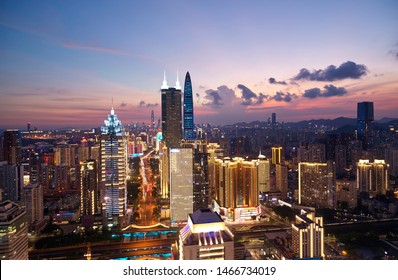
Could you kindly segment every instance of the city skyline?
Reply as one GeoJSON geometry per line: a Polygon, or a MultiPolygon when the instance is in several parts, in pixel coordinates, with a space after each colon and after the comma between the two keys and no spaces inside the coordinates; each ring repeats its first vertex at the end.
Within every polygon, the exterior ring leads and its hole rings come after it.
{"type": "Polygon", "coordinates": [[[104,2],[87,2],[76,5],[72,2],[46,1],[35,3],[18,1],[0,3],[0,81],[1,115],[0,128],[25,128],[28,122],[41,129],[66,127],[83,128],[99,127],[114,101],[114,108],[124,125],[134,122],[149,122],[154,109],[155,120],[161,117],[161,86],[164,70],[169,85],[174,85],[178,73],[192,73],[193,99],[196,123],[229,124],[245,121],[266,121],[273,113],[277,113],[277,121],[296,121],[320,118],[356,117],[356,103],[366,101],[373,102],[375,107],[374,118],[396,117],[398,81],[398,40],[396,34],[398,2],[392,1],[341,1],[333,2],[255,1],[246,6],[242,1],[233,3],[222,1],[216,3],[204,1],[190,3],[153,1],[142,3],[115,3],[108,5],[104,2]]]}

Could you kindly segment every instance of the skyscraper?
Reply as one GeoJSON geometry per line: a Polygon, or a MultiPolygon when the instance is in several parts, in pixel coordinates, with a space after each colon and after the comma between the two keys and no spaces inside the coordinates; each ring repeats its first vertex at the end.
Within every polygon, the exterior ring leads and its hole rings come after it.
{"type": "Polygon", "coordinates": [[[101,157],[100,161],[101,173],[100,179],[102,207],[105,220],[107,224],[120,224],[125,213],[126,209],[126,203],[127,195],[126,190],[127,156],[127,150],[126,137],[123,126],[112,108],[111,112],[101,128],[101,157]]]}
{"type": "Polygon", "coordinates": [[[177,221],[186,220],[188,214],[193,212],[193,148],[171,148],[170,151],[170,188],[170,217],[172,221],[177,221]]]}
{"type": "Polygon", "coordinates": [[[162,111],[162,133],[164,142],[168,148],[178,147],[180,142],[182,138],[182,117],[181,102],[182,104],[181,95],[181,87],[178,80],[178,75],[177,80],[175,87],[169,87],[167,84],[166,78],[164,75],[164,80],[161,87],[162,111]]]}
{"type": "Polygon", "coordinates": [[[80,163],[80,177],[81,205],[80,210],[82,216],[91,216],[99,212],[98,209],[98,187],[97,180],[98,176],[97,171],[97,164],[95,160],[87,160],[80,163]]]}
{"type": "Polygon", "coordinates": [[[307,213],[303,210],[301,215],[296,215],[296,220],[294,224],[292,224],[292,248],[298,259],[299,258],[325,258],[324,249],[324,236],[323,219],[321,216],[317,216],[314,212],[307,213]]]}
{"type": "Polygon", "coordinates": [[[8,162],[9,164],[13,164],[20,165],[21,163],[21,134],[19,130],[14,129],[11,129],[4,131],[3,148],[4,160],[8,162]]]}
{"type": "Polygon", "coordinates": [[[335,179],[335,166],[334,162],[322,163],[318,163],[302,162],[299,163],[298,174],[299,186],[298,203],[301,204],[322,208],[332,208],[334,205],[335,179]]]}
{"type": "Polygon", "coordinates": [[[27,215],[29,226],[29,231],[33,231],[38,232],[44,226],[46,222],[44,219],[43,191],[43,187],[38,184],[30,184],[22,189],[21,203],[25,208],[27,215]]]}
{"type": "Polygon", "coordinates": [[[281,147],[272,147],[272,161],[271,163],[275,165],[277,164],[281,164],[283,155],[283,148],[281,147]]]}
{"type": "Polygon", "coordinates": [[[8,200],[0,203],[0,231],[1,235],[0,250],[1,254],[0,256],[1,260],[28,260],[28,222],[26,212],[23,208],[16,204],[8,200]]]}
{"type": "Polygon", "coordinates": [[[384,160],[378,160],[376,158],[372,164],[369,160],[360,160],[357,164],[357,186],[358,192],[367,192],[371,197],[375,197],[378,194],[385,194],[388,187],[388,164],[386,164],[384,160]]]}
{"type": "Polygon", "coordinates": [[[362,140],[363,144],[365,148],[371,144],[371,140],[373,135],[374,113],[374,109],[373,102],[361,102],[357,104],[357,135],[359,140],[362,140]]]}
{"type": "Polygon", "coordinates": [[[192,87],[191,78],[189,72],[187,72],[186,75],[184,85],[184,98],[183,102],[184,120],[184,139],[188,140],[192,140],[195,138],[194,129],[194,115],[193,104],[192,87]]]}

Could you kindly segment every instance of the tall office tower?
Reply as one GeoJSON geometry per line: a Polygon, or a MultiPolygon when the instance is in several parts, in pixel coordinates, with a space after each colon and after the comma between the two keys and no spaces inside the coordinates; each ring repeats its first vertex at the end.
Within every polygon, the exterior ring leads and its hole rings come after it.
{"type": "Polygon", "coordinates": [[[335,200],[336,204],[336,208],[343,209],[352,208],[350,209],[358,207],[357,206],[357,186],[356,181],[352,180],[336,180],[336,196],[335,200]]]}
{"type": "Polygon", "coordinates": [[[38,232],[45,224],[44,216],[43,193],[43,186],[36,184],[30,184],[23,188],[21,198],[21,203],[25,208],[27,214],[29,226],[29,231],[38,232]]]}
{"type": "Polygon", "coordinates": [[[278,164],[280,164],[282,161],[283,155],[283,151],[282,147],[272,147],[272,159],[271,163],[275,165],[278,164]]]}
{"type": "Polygon", "coordinates": [[[180,231],[179,238],[179,260],[234,260],[234,237],[231,231],[226,227],[225,223],[219,215],[209,209],[200,209],[188,215],[188,224],[180,231]]]}
{"type": "Polygon", "coordinates": [[[257,173],[258,181],[258,191],[262,193],[266,192],[270,192],[271,188],[270,187],[270,162],[265,156],[260,153],[258,157],[258,165],[257,169],[258,175],[257,173]]]}
{"type": "Polygon", "coordinates": [[[28,229],[26,211],[21,207],[13,202],[8,200],[0,203],[0,252],[1,252],[0,256],[1,260],[28,260],[28,229]]]}
{"type": "Polygon", "coordinates": [[[365,148],[369,146],[371,144],[372,140],[373,133],[374,117],[374,107],[373,102],[361,102],[357,104],[357,135],[359,140],[362,140],[362,142],[365,148]]]}
{"type": "Polygon", "coordinates": [[[276,185],[277,191],[282,193],[282,198],[286,198],[288,190],[288,167],[285,165],[277,164],[276,167],[276,185]]]}
{"type": "Polygon", "coordinates": [[[23,176],[24,172],[23,171],[23,166],[13,164],[9,164],[5,161],[0,163],[0,188],[2,191],[2,200],[9,200],[15,202],[20,200],[21,196],[21,191],[24,187],[23,176]]]}
{"type": "Polygon", "coordinates": [[[19,130],[13,129],[8,130],[4,131],[3,138],[3,152],[4,160],[11,164],[17,165],[21,165],[21,134],[19,130]]]}
{"type": "Polygon", "coordinates": [[[232,159],[228,158],[220,159],[215,159],[214,184],[214,198],[222,207],[229,208],[252,207],[258,207],[258,182],[257,173],[258,175],[257,164],[258,164],[256,160],[249,161],[242,158],[237,157],[232,159]]]}
{"type": "Polygon", "coordinates": [[[386,190],[388,189],[388,164],[383,160],[378,160],[376,158],[372,164],[369,160],[360,160],[357,164],[357,188],[359,192],[367,192],[371,197],[375,197],[378,194],[386,194],[386,190]]]}
{"type": "Polygon", "coordinates": [[[27,131],[30,132],[31,130],[31,122],[28,122],[27,125],[27,131]]]}
{"type": "Polygon", "coordinates": [[[154,110],[151,110],[151,128],[154,132],[155,128],[155,124],[154,115],[154,110]]]}
{"type": "Polygon", "coordinates": [[[276,113],[272,113],[272,124],[271,122],[272,128],[274,128],[276,127],[276,113]]]}
{"type": "Polygon", "coordinates": [[[301,215],[296,215],[296,219],[294,224],[292,224],[292,247],[293,251],[299,259],[308,258],[321,259],[325,259],[324,248],[324,235],[323,218],[317,215],[313,212],[306,213],[302,211],[301,215]]]}
{"type": "Polygon", "coordinates": [[[181,91],[181,87],[177,78],[176,87],[168,87],[165,75],[164,80],[161,87],[162,111],[162,133],[164,142],[168,148],[178,147],[180,142],[182,138],[182,128],[181,91]]]}
{"type": "Polygon", "coordinates": [[[80,183],[81,201],[80,199],[81,207],[80,205],[81,216],[91,216],[99,213],[99,198],[98,183],[97,164],[95,160],[87,160],[80,163],[80,183]]]}
{"type": "Polygon", "coordinates": [[[185,148],[189,148],[193,149],[193,212],[199,209],[204,208],[208,208],[210,200],[209,179],[209,171],[208,158],[209,154],[207,152],[207,140],[183,140],[181,146],[181,147],[185,148]]]}
{"type": "Polygon", "coordinates": [[[320,208],[334,208],[335,180],[335,166],[334,162],[330,162],[326,163],[315,163],[303,162],[299,163],[298,177],[299,183],[298,203],[303,205],[312,206],[320,208]]]}
{"type": "Polygon", "coordinates": [[[169,157],[170,161],[169,168],[170,166],[170,217],[171,221],[186,221],[188,214],[193,212],[193,148],[171,148],[169,157]]]}
{"type": "Polygon", "coordinates": [[[184,98],[183,102],[184,120],[184,139],[188,140],[192,140],[195,139],[194,128],[194,113],[193,104],[192,87],[191,78],[189,72],[187,72],[185,77],[184,88],[184,98]]]}
{"type": "Polygon", "coordinates": [[[126,209],[127,203],[126,181],[127,173],[127,148],[126,144],[127,140],[125,134],[123,126],[112,108],[107,120],[104,121],[104,126],[101,127],[101,140],[100,144],[101,148],[100,163],[101,173],[100,181],[101,199],[103,214],[107,224],[122,224],[126,209]]]}
{"type": "Polygon", "coordinates": [[[312,143],[314,144],[305,145],[301,145],[298,149],[298,161],[301,162],[326,162],[326,148],[324,144],[318,143],[312,143]]]}

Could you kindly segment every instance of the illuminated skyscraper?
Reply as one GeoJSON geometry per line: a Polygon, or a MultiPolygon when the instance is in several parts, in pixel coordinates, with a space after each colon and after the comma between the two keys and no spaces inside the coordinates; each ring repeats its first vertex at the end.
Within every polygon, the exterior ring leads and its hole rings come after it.
{"type": "Polygon", "coordinates": [[[258,191],[262,193],[265,192],[270,192],[270,162],[265,156],[260,153],[258,157],[258,170],[257,168],[258,176],[258,191]]]}
{"type": "Polygon", "coordinates": [[[80,163],[80,177],[81,205],[80,210],[82,216],[91,216],[99,212],[98,201],[99,196],[98,187],[98,183],[97,164],[95,160],[87,160],[80,163]]]}
{"type": "Polygon", "coordinates": [[[316,216],[314,212],[307,213],[303,210],[301,215],[296,215],[296,220],[294,224],[292,224],[292,248],[297,257],[301,259],[304,258],[318,258],[324,259],[325,256],[324,251],[324,237],[323,218],[319,216],[316,216]]]}
{"type": "Polygon", "coordinates": [[[184,99],[183,103],[184,119],[184,139],[188,140],[192,140],[195,139],[194,128],[194,113],[193,104],[192,87],[191,78],[189,72],[186,73],[186,74],[184,86],[184,99]]]}
{"type": "Polygon", "coordinates": [[[277,165],[275,164],[280,164],[282,161],[283,154],[283,150],[282,147],[272,147],[272,164],[277,165]]]}
{"type": "Polygon", "coordinates": [[[0,203],[0,252],[1,252],[0,256],[1,260],[28,260],[28,222],[26,212],[22,207],[8,200],[0,203]]]}
{"type": "Polygon", "coordinates": [[[363,141],[363,143],[365,148],[371,143],[371,139],[373,135],[374,113],[374,109],[373,102],[361,102],[357,104],[357,131],[358,139],[363,141]]]}
{"type": "Polygon", "coordinates": [[[177,221],[186,220],[188,214],[193,212],[193,148],[171,148],[170,151],[170,188],[170,217],[172,221],[177,221]]]}
{"type": "Polygon", "coordinates": [[[220,159],[215,159],[214,167],[215,169],[213,173],[214,174],[213,183],[214,192],[216,201],[223,207],[229,208],[252,207],[258,207],[258,172],[257,168],[258,164],[257,160],[250,161],[237,157],[232,159],[228,158],[220,159]]]}
{"type": "Polygon", "coordinates": [[[372,164],[369,160],[360,160],[357,164],[357,186],[358,192],[367,192],[371,197],[375,197],[378,194],[385,194],[388,187],[388,164],[386,164],[384,160],[378,160],[376,158],[372,164]]]}
{"type": "Polygon", "coordinates": [[[116,224],[121,223],[126,210],[126,200],[127,196],[126,189],[127,163],[127,141],[123,126],[112,108],[111,112],[101,128],[101,157],[100,161],[101,173],[100,177],[101,197],[102,208],[104,217],[107,218],[107,224],[116,224]]]}
{"type": "Polygon", "coordinates": [[[164,80],[161,87],[162,111],[162,133],[164,142],[168,148],[178,147],[180,142],[182,138],[182,126],[181,89],[177,75],[177,81],[175,87],[169,87],[167,84],[166,78],[164,75],[164,80]]]}
{"type": "Polygon", "coordinates": [[[334,208],[335,179],[335,165],[333,162],[323,163],[319,163],[301,162],[299,165],[298,175],[299,184],[298,203],[300,204],[322,208],[334,208]]]}

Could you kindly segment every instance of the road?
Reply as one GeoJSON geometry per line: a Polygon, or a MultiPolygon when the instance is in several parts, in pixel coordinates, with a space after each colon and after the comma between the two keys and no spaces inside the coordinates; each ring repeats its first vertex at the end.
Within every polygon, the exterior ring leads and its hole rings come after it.
{"type": "Polygon", "coordinates": [[[143,179],[141,187],[143,195],[142,194],[142,199],[140,202],[141,207],[140,218],[138,225],[148,226],[157,223],[153,217],[153,212],[154,206],[155,201],[152,195],[152,187],[153,183],[151,180],[151,171],[148,160],[149,155],[153,152],[151,152],[141,158],[141,165],[140,172],[143,179]]]}

